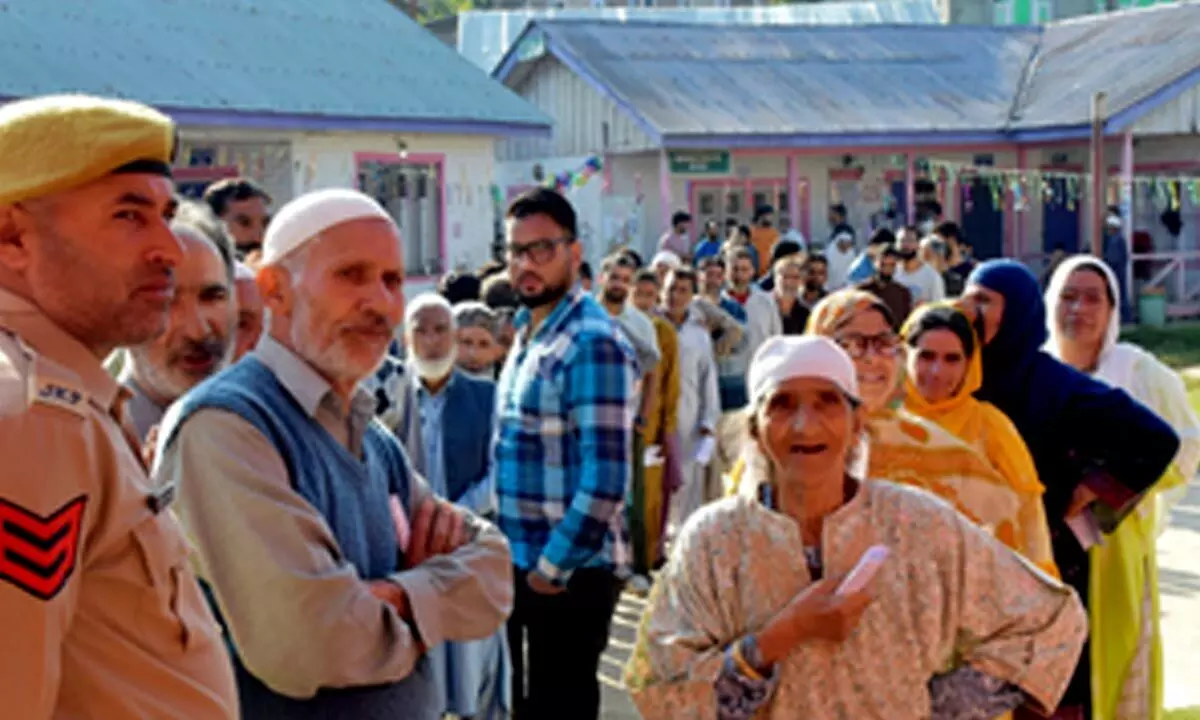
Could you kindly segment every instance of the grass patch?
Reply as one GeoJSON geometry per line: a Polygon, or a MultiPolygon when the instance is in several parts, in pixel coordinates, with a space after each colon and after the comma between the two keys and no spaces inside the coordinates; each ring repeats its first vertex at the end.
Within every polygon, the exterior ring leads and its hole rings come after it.
{"type": "Polygon", "coordinates": [[[1200,720],[1200,706],[1174,709],[1165,711],[1164,720],[1200,720]]]}
{"type": "MultiPolygon", "coordinates": [[[[1191,405],[1200,415],[1200,322],[1179,322],[1160,328],[1138,326],[1124,329],[1121,334],[1121,340],[1138,345],[1178,371],[1193,368],[1199,369],[1194,373],[1184,373],[1183,377],[1191,405]]],[[[1200,708],[1197,713],[1192,720],[1200,720],[1200,708]]]]}
{"type": "Polygon", "coordinates": [[[1200,365],[1200,322],[1179,322],[1160,328],[1141,326],[1130,328],[1122,332],[1121,339],[1136,344],[1177,370],[1200,365]]]}

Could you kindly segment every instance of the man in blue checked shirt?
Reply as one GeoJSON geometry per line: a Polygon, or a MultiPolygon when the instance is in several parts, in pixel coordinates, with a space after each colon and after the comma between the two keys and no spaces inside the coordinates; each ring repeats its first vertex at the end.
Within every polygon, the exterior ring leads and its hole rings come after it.
{"type": "Polygon", "coordinates": [[[542,188],[515,198],[506,215],[508,269],[511,281],[524,306],[513,321],[518,333],[497,385],[497,423],[492,470],[498,501],[498,524],[512,546],[516,588],[514,608],[508,627],[512,657],[514,715],[524,720],[599,718],[600,695],[597,672],[622,584],[618,577],[629,561],[622,506],[631,473],[638,372],[634,353],[604,309],[576,286],[581,254],[575,211],[561,194],[542,188]]]}

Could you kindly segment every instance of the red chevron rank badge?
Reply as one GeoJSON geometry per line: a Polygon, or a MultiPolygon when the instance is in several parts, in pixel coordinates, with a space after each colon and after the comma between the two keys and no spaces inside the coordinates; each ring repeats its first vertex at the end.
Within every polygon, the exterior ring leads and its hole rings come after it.
{"type": "Polygon", "coordinates": [[[60,592],[76,567],[84,511],[87,499],[86,495],[80,495],[49,515],[42,516],[0,498],[0,579],[9,583],[42,600],[50,600],[60,592]]]}

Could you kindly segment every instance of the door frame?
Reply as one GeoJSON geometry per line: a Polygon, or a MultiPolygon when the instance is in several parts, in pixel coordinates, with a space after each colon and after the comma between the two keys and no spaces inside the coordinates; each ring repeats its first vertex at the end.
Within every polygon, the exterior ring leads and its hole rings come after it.
{"type": "MultiPolygon", "coordinates": [[[[703,191],[737,189],[743,193],[744,200],[748,203],[753,201],[754,192],[764,189],[789,190],[787,178],[766,177],[760,178],[732,179],[728,178],[714,179],[690,180],[686,182],[686,192],[689,214],[698,219],[698,194],[703,191]]],[[[792,226],[799,230],[811,242],[811,184],[806,176],[797,177],[797,188],[791,191],[798,192],[800,218],[792,218],[792,226]]],[[[775,207],[776,216],[787,212],[788,208],[775,207]]],[[[752,208],[746,217],[747,225],[752,218],[752,208]]],[[[725,192],[720,192],[722,199],[725,192]]]]}

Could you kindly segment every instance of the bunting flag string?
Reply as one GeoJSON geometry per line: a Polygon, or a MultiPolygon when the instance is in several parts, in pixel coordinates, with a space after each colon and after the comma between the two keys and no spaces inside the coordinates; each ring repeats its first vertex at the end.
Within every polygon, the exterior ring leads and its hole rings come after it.
{"type": "Polygon", "coordinates": [[[601,172],[603,168],[603,159],[596,154],[588,157],[580,167],[574,170],[565,170],[554,175],[547,177],[543,182],[543,186],[557,191],[561,193],[569,189],[580,188],[588,184],[593,177],[601,172]]]}
{"type": "MultiPolygon", "coordinates": [[[[964,202],[971,203],[977,183],[983,183],[991,194],[993,208],[1009,205],[1018,212],[1028,210],[1031,202],[1037,201],[1064,206],[1072,210],[1084,203],[1092,184],[1092,173],[1058,169],[1019,169],[982,166],[931,159],[929,163],[932,176],[959,182],[964,202]]],[[[1150,199],[1164,209],[1179,210],[1183,198],[1187,198],[1193,207],[1200,207],[1200,170],[1195,174],[1136,174],[1132,176],[1129,190],[1140,198],[1150,199]]],[[[1112,205],[1123,205],[1122,176],[1108,176],[1106,183],[1106,202],[1112,205]]]]}

